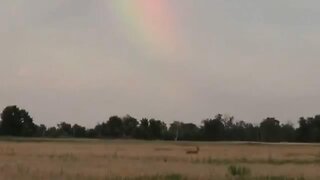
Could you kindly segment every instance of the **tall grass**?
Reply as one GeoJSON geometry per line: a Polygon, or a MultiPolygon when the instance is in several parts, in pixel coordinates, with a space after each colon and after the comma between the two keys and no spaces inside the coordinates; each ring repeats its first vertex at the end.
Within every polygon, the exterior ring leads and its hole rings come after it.
{"type": "Polygon", "coordinates": [[[0,141],[0,180],[4,179],[17,180],[23,179],[26,180],[58,179],[65,180],[102,180],[111,179],[138,180],[142,179],[159,180],[213,179],[222,180],[233,180],[237,179],[246,180],[291,180],[320,179],[320,173],[319,169],[320,165],[319,150],[318,146],[303,146],[297,145],[285,146],[267,145],[261,146],[241,144],[243,145],[226,144],[204,143],[196,144],[200,146],[202,152],[193,156],[189,156],[185,154],[185,149],[189,146],[194,146],[191,142],[188,144],[183,144],[167,142],[119,141],[81,141],[81,143],[69,141],[52,141],[48,142],[40,141],[18,141],[0,141]],[[306,177],[298,177],[303,174],[306,177]]]}
{"type": "Polygon", "coordinates": [[[228,168],[228,173],[230,173],[226,176],[231,176],[233,180],[234,179],[239,179],[243,180],[247,178],[251,175],[251,170],[248,168],[243,166],[231,165],[228,168]]]}

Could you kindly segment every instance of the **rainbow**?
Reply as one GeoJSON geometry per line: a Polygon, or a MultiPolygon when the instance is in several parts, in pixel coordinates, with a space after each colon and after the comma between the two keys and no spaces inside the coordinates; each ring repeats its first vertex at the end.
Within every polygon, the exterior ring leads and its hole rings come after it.
{"type": "Polygon", "coordinates": [[[169,0],[111,0],[109,5],[110,11],[113,15],[124,27],[127,38],[135,44],[137,44],[145,50],[147,48],[148,50],[157,51],[161,53],[165,53],[172,52],[176,51],[179,46],[178,35],[175,31],[175,19],[172,11],[169,4],[169,0]]]}

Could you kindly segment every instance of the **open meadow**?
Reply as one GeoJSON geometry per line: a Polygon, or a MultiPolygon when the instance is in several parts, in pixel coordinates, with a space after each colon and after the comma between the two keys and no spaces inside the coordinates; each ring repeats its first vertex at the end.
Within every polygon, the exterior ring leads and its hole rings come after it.
{"type": "Polygon", "coordinates": [[[0,180],[13,180],[22,179],[26,180],[63,179],[67,180],[72,179],[86,180],[119,179],[216,179],[259,179],[263,180],[274,179],[278,180],[287,179],[320,179],[320,146],[310,144],[306,145],[296,144],[269,144],[247,143],[207,143],[150,141],[104,140],[71,140],[27,139],[2,139],[0,142],[0,180]],[[197,154],[187,154],[186,151],[194,151],[197,145],[200,150],[197,154]]]}

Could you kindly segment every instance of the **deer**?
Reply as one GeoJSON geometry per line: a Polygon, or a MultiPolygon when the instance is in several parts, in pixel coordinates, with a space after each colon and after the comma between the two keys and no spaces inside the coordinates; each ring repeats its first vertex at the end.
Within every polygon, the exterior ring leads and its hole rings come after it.
{"type": "Polygon", "coordinates": [[[187,149],[186,154],[198,154],[200,150],[201,149],[197,146],[196,145],[196,150],[188,150],[187,149]]]}

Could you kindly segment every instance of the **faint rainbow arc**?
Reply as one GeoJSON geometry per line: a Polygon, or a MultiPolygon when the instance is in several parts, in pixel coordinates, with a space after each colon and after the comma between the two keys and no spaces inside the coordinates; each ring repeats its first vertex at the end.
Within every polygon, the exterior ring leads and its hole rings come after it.
{"type": "Polygon", "coordinates": [[[168,0],[112,0],[112,6],[111,4],[112,11],[120,19],[127,29],[127,36],[136,43],[142,43],[140,44],[143,48],[154,49],[162,52],[171,52],[175,50],[179,47],[178,33],[175,32],[176,27],[174,22],[175,20],[171,9],[168,0]]]}

